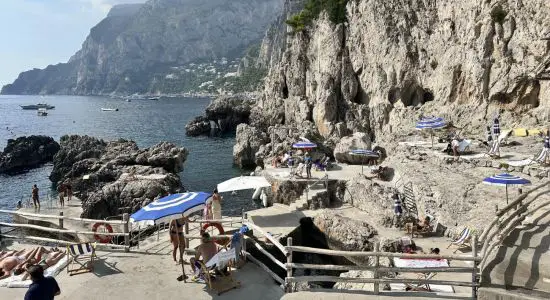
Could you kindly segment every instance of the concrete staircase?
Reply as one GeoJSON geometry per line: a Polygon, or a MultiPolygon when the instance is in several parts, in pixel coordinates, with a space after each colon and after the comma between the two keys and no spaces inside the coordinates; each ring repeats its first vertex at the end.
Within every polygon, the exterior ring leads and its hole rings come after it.
{"type": "Polygon", "coordinates": [[[316,198],[319,194],[327,191],[324,181],[320,181],[310,185],[306,196],[306,189],[302,194],[299,199],[290,204],[289,207],[291,211],[300,211],[309,209],[310,202],[316,198]]]}
{"type": "Polygon", "coordinates": [[[522,225],[513,230],[504,240],[502,244],[497,250],[490,254],[488,261],[482,272],[482,286],[489,288],[505,288],[507,292],[517,292],[518,295],[508,299],[523,299],[535,297],[550,300],[550,208],[546,207],[541,209],[524,221],[522,225]]]}

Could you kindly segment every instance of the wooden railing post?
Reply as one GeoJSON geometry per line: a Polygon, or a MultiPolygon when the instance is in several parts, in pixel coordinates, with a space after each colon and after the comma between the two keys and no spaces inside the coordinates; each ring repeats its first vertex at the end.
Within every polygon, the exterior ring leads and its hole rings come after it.
{"type": "Polygon", "coordinates": [[[473,234],[472,239],[472,253],[474,260],[473,260],[472,281],[473,286],[472,287],[472,299],[477,299],[477,287],[475,286],[477,282],[477,268],[478,264],[476,260],[477,256],[477,236],[473,234]]]}
{"type": "Polygon", "coordinates": [[[292,268],[290,265],[292,262],[292,251],[289,247],[293,246],[292,245],[292,237],[288,237],[287,240],[287,266],[287,276],[285,279],[285,292],[292,293],[292,288],[291,284],[288,279],[289,278],[293,276],[292,272],[292,268]]]}
{"type": "MultiPolygon", "coordinates": [[[[60,229],[63,229],[64,227],[64,222],[63,218],[60,218],[58,220],[58,225],[60,229]]],[[[58,235],[58,239],[60,240],[64,239],[61,237],[63,237],[63,233],[59,232],[58,235]]],[[[59,215],[60,217],[64,217],[63,216],[64,213],[61,211],[60,210],[59,215]]]]}
{"type": "MultiPolygon", "coordinates": [[[[379,256],[375,256],[374,259],[374,265],[375,269],[373,273],[374,280],[379,278],[379,273],[378,269],[379,265],[379,256]]],[[[374,284],[374,292],[375,294],[379,294],[380,290],[379,289],[379,284],[380,283],[376,282],[374,284]]],[[[378,253],[380,249],[380,245],[379,242],[376,242],[374,247],[374,251],[377,253],[378,253]]]]}
{"type": "Polygon", "coordinates": [[[63,229],[64,227],[64,221],[62,217],[63,217],[64,214],[62,210],[61,212],[60,210],[59,215],[61,218],[59,218],[58,223],[60,229],[63,229]]]}
{"type": "Polygon", "coordinates": [[[124,213],[123,216],[123,222],[124,220],[123,229],[123,233],[125,234],[124,238],[125,244],[125,252],[129,252],[130,248],[129,228],[129,215],[128,213],[124,213]]]}

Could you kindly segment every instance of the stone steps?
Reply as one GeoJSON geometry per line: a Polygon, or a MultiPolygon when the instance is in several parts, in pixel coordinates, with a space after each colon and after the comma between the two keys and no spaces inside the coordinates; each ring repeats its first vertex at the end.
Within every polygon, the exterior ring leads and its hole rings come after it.
{"type": "Polygon", "coordinates": [[[482,282],[485,287],[486,284],[506,286],[509,289],[521,289],[523,293],[532,294],[546,293],[550,296],[550,210],[548,209],[541,209],[524,221],[522,225],[513,230],[509,236],[505,238],[501,246],[495,251],[491,253],[488,261],[482,273],[483,278],[482,282]]]}
{"type": "Polygon", "coordinates": [[[324,188],[324,183],[320,182],[310,186],[309,190],[307,193],[307,199],[306,196],[306,191],[303,192],[299,199],[298,199],[289,205],[290,210],[292,211],[296,211],[307,210],[309,207],[309,200],[313,199],[314,197],[323,192],[327,191],[325,187],[324,188]]]}

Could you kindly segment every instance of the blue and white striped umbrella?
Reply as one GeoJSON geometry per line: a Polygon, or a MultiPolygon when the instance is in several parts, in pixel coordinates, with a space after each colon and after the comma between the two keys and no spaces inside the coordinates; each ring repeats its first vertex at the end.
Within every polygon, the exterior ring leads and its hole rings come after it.
{"type": "Polygon", "coordinates": [[[354,155],[362,156],[372,158],[378,158],[379,156],[378,152],[372,151],[374,150],[360,149],[350,150],[349,154],[354,155]]]}
{"type": "Polygon", "coordinates": [[[296,143],[295,143],[291,146],[294,148],[301,149],[305,149],[316,148],[317,146],[316,144],[311,142],[305,141],[301,141],[296,143]]]}
{"type": "Polygon", "coordinates": [[[207,200],[211,197],[211,193],[199,192],[187,192],[189,193],[174,194],[164,197],[147,205],[135,213],[131,215],[130,220],[132,222],[142,223],[146,225],[152,225],[170,221],[174,219],[178,219],[184,216],[188,216],[196,212],[202,211],[206,204],[207,200]]]}
{"type": "Polygon", "coordinates": [[[416,125],[416,129],[420,130],[425,129],[438,129],[442,128],[446,126],[446,123],[443,118],[439,117],[431,117],[427,118],[423,118],[419,121],[418,121],[416,125]]]}
{"type": "MultiPolygon", "coordinates": [[[[376,152],[371,150],[365,149],[356,149],[350,151],[349,154],[352,155],[362,156],[366,158],[379,158],[379,153],[376,152]]],[[[361,174],[363,174],[363,164],[361,164],[362,170],[361,174]]]]}
{"type": "Polygon", "coordinates": [[[418,130],[430,129],[431,140],[432,144],[432,149],[434,144],[433,139],[433,129],[440,129],[446,126],[446,123],[443,118],[439,117],[426,117],[428,118],[423,118],[419,121],[416,123],[416,127],[414,127],[418,130]]]}
{"type": "Polygon", "coordinates": [[[503,174],[500,174],[485,178],[483,181],[484,184],[500,186],[505,186],[506,188],[506,195],[507,205],[508,203],[508,186],[512,186],[527,185],[531,183],[529,180],[511,174],[505,173],[501,173],[503,174]]]}

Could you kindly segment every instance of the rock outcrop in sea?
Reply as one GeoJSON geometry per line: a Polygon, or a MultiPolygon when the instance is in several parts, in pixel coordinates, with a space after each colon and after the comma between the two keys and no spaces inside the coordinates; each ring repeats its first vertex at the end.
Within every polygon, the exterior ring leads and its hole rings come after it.
{"type": "Polygon", "coordinates": [[[235,131],[238,125],[244,123],[249,123],[249,118],[252,107],[254,106],[257,100],[257,94],[243,93],[229,96],[220,96],[205,108],[205,116],[199,116],[189,122],[186,126],[186,134],[190,136],[209,135],[213,129],[222,134],[235,131]],[[210,120],[215,124],[214,128],[211,127],[210,120]]]}
{"type": "Polygon", "coordinates": [[[163,142],[146,149],[139,149],[135,142],[122,139],[108,142],[93,137],[73,135],[62,137],[60,141],[61,149],[54,158],[54,167],[49,179],[58,184],[70,182],[75,193],[79,195],[83,202],[83,212],[82,217],[99,219],[123,213],[131,213],[154,200],[162,196],[182,190],[182,183],[177,173],[183,171],[183,165],[187,158],[188,150],[170,143],[163,142]]]}
{"type": "Polygon", "coordinates": [[[54,156],[59,151],[60,146],[53,138],[45,136],[36,136],[26,136],[15,139],[9,139],[6,147],[5,147],[3,152],[0,152],[0,173],[11,173],[33,168],[37,167],[44,163],[51,162],[54,156]]]}

